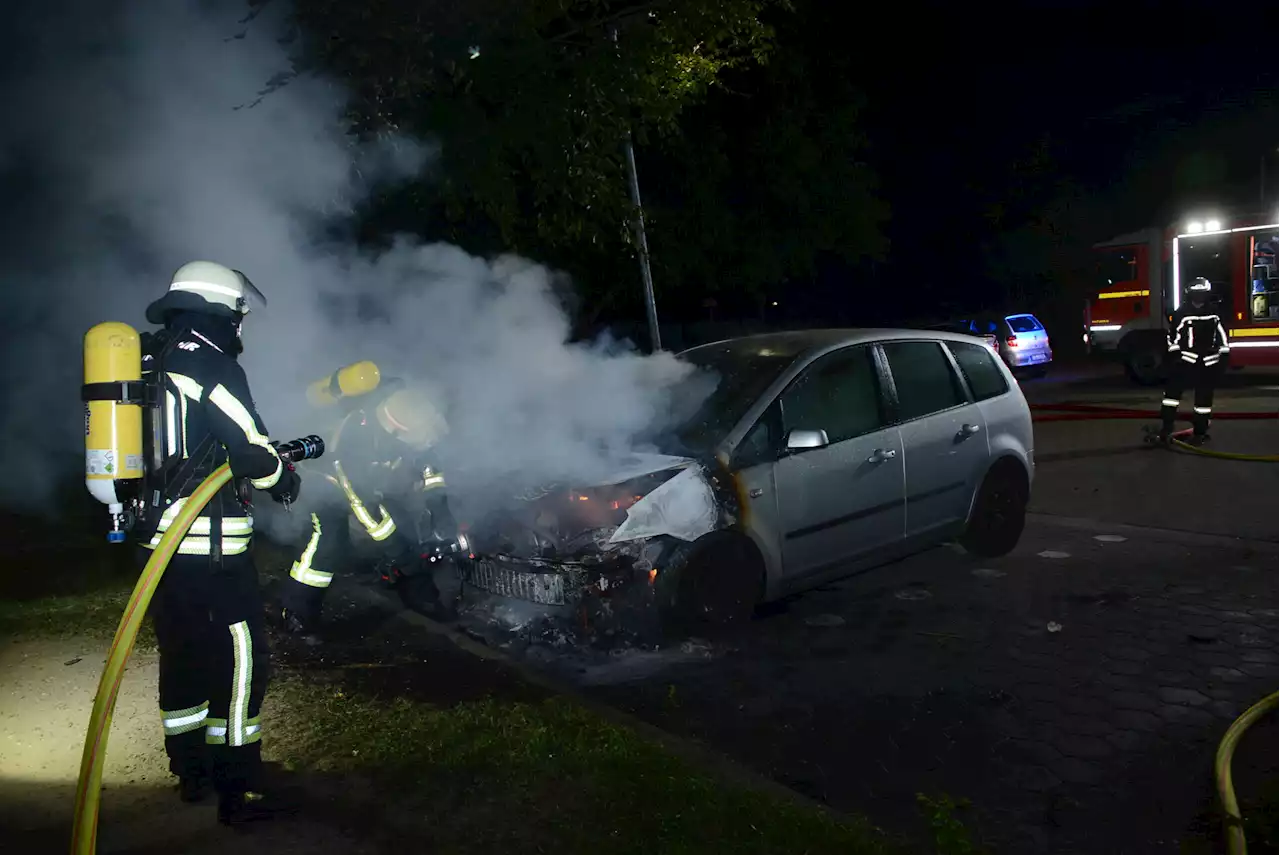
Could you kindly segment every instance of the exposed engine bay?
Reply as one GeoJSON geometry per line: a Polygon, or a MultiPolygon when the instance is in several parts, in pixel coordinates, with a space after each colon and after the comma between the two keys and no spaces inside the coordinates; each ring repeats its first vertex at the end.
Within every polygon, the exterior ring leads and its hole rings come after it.
{"type": "Polygon", "coordinates": [[[504,624],[512,632],[566,642],[603,644],[642,637],[661,619],[663,571],[667,560],[679,547],[736,522],[736,498],[730,478],[692,458],[637,454],[602,483],[588,488],[551,488],[520,497],[511,507],[490,513],[467,528],[469,556],[458,562],[463,614],[504,624]]]}

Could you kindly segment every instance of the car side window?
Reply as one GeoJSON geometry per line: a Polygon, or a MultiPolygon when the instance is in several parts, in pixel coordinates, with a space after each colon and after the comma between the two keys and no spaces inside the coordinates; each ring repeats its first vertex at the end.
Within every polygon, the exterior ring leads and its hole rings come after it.
{"type": "Polygon", "coordinates": [[[831,444],[876,431],[885,425],[880,388],[872,348],[864,345],[844,349],[823,357],[810,366],[781,396],[783,432],[795,430],[825,430],[831,444]]]}
{"type": "Polygon", "coordinates": [[[945,346],[950,350],[961,370],[976,400],[981,401],[996,397],[1008,391],[1008,383],[989,349],[967,343],[948,341],[945,346]]]}
{"type": "Polygon", "coordinates": [[[967,396],[939,341],[899,341],[883,343],[882,347],[887,358],[897,394],[899,419],[905,421],[924,416],[966,403],[967,396]]]}

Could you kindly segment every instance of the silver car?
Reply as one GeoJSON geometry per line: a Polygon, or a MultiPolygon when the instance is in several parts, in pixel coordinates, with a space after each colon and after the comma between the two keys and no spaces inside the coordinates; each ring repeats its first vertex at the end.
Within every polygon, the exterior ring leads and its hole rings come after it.
{"type": "Polygon", "coordinates": [[[1009,371],[981,340],[958,334],[893,330],[805,332],[758,336],[703,346],[682,353],[682,358],[729,376],[751,372],[753,399],[724,404],[734,423],[725,430],[718,452],[729,460],[747,500],[740,528],[759,556],[762,600],[773,599],[861,567],[883,563],[957,537],[967,549],[987,557],[1012,551],[1021,536],[1034,471],[1032,422],[1028,405],[1009,371]]]}
{"type": "Polygon", "coordinates": [[[605,484],[542,496],[529,505],[522,524],[514,513],[477,528],[466,582],[484,592],[563,607],[583,625],[598,616],[656,614],[664,624],[679,626],[737,623],[761,603],[955,539],[974,554],[993,557],[1012,551],[1022,534],[1034,471],[1032,423],[1027,403],[1008,369],[983,340],[955,333],[882,329],[809,331],[756,335],[684,350],[679,356],[719,378],[714,391],[670,438],[663,454],[638,457],[605,484]]]}
{"type": "Polygon", "coordinates": [[[955,323],[965,326],[971,334],[994,338],[1000,356],[1012,369],[1038,376],[1045,374],[1053,360],[1053,352],[1048,334],[1042,323],[1031,313],[1016,313],[997,317],[982,317],[970,320],[966,319],[955,323]]]}

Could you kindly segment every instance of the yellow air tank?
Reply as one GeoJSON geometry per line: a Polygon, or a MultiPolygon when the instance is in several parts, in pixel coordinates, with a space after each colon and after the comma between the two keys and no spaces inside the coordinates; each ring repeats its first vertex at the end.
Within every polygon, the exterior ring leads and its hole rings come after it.
{"type": "Polygon", "coordinates": [[[335,404],[340,400],[365,395],[375,390],[379,385],[381,378],[378,366],[371,361],[366,360],[343,367],[328,377],[310,384],[307,389],[307,399],[315,407],[326,407],[335,404]]]}
{"type": "Polygon", "coordinates": [[[85,441],[86,485],[91,495],[108,506],[114,523],[107,539],[111,542],[124,542],[124,501],[144,477],[142,423],[141,342],[138,332],[127,324],[116,322],[105,322],[92,327],[84,336],[84,385],[81,398],[85,403],[85,441]]]}

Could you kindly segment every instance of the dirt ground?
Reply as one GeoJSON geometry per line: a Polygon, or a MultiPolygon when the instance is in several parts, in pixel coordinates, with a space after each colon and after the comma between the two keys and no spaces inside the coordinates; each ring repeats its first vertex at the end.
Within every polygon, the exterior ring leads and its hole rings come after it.
{"type": "MultiPolygon", "coordinates": [[[[72,813],[84,735],[106,652],[106,643],[73,639],[12,640],[0,647],[0,672],[6,676],[0,689],[0,828],[4,829],[5,851],[28,853],[65,852],[69,844],[72,813]]],[[[234,846],[239,855],[263,853],[371,853],[383,851],[314,811],[281,824],[261,824],[249,833],[224,829],[216,823],[214,804],[181,805],[164,756],[156,702],[157,663],[154,654],[135,653],[122,685],[110,736],[103,779],[98,852],[107,853],[222,853],[234,846]]]]}

